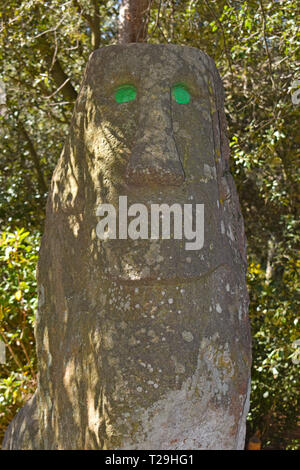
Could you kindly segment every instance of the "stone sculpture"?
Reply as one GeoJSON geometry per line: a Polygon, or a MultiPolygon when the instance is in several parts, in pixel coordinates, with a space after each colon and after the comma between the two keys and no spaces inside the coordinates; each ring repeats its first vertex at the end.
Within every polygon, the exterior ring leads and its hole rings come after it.
{"type": "Polygon", "coordinates": [[[173,45],[130,44],[110,46],[92,52],[75,106],[69,135],[53,176],[47,207],[46,221],[38,265],[39,307],[36,323],[36,335],[39,375],[37,395],[17,416],[6,433],[4,448],[80,449],[241,449],[244,445],[246,416],[249,404],[251,345],[248,315],[248,297],[245,280],[246,258],[244,228],[235,186],[229,168],[229,156],[222,84],[212,59],[196,48],[173,45]],[[132,239],[126,236],[126,230],[116,239],[100,239],[96,232],[99,204],[111,204],[118,208],[119,196],[126,196],[128,205],[143,204],[150,209],[151,204],[201,204],[204,208],[204,243],[200,250],[187,251],[183,239],[132,239]]]}

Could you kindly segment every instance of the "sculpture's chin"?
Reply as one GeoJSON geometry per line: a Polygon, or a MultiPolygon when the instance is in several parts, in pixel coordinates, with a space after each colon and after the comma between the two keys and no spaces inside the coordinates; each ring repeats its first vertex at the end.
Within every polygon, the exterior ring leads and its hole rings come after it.
{"type": "Polygon", "coordinates": [[[117,275],[109,275],[104,279],[107,281],[112,281],[121,284],[130,284],[138,286],[139,285],[167,285],[182,284],[191,282],[200,279],[214,271],[217,267],[203,274],[187,276],[184,277],[176,273],[172,276],[164,273],[159,273],[156,275],[147,274],[143,273],[143,277],[138,275],[134,276],[133,274],[124,273],[120,273],[117,275]]]}

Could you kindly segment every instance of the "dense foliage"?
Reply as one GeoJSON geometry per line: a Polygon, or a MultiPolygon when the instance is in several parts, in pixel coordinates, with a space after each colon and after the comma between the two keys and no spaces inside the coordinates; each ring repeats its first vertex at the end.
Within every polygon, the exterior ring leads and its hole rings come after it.
{"type": "Polygon", "coordinates": [[[35,270],[38,253],[39,235],[31,235],[22,228],[12,233],[2,232],[0,240],[0,291],[1,295],[0,316],[0,340],[5,343],[7,360],[5,364],[0,365],[0,435],[3,435],[5,428],[9,423],[18,409],[34,390],[36,386],[36,375],[35,350],[33,333],[34,315],[37,305],[35,270]]]}
{"type": "MultiPolygon", "coordinates": [[[[202,49],[214,58],[223,80],[226,92],[226,110],[232,154],[232,171],[237,185],[245,221],[248,243],[249,268],[248,279],[253,339],[253,380],[248,435],[259,432],[264,446],[270,445],[274,448],[296,448],[294,429],[297,421],[299,370],[299,329],[298,316],[299,262],[297,258],[299,243],[298,209],[299,159],[299,133],[297,128],[300,106],[291,102],[292,83],[299,78],[299,32],[296,25],[299,8],[298,0],[251,0],[247,1],[215,0],[153,0],[148,25],[148,42],[171,42],[193,46],[202,49]]],[[[38,237],[37,233],[42,231],[46,195],[51,175],[67,133],[73,105],[88,56],[93,49],[116,42],[118,2],[95,0],[6,0],[2,9],[0,47],[0,77],[6,88],[6,104],[1,104],[0,217],[3,232],[1,244],[1,332],[7,344],[8,364],[0,366],[0,433],[33,387],[35,366],[32,329],[36,298],[34,271],[38,237]],[[19,231],[17,227],[25,227],[32,235],[19,231]]]]}

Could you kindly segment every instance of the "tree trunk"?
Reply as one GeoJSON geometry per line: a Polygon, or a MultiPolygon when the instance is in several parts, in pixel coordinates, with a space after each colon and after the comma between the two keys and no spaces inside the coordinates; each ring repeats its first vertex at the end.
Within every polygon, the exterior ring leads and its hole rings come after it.
{"type": "Polygon", "coordinates": [[[118,24],[119,30],[118,39],[121,44],[136,42],[146,42],[148,21],[149,15],[148,15],[150,8],[151,0],[123,0],[120,9],[119,20],[118,24]]]}

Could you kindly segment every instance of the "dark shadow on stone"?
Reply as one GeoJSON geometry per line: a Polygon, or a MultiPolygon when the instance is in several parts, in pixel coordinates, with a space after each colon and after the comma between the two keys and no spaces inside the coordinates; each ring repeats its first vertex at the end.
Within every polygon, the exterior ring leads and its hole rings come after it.
{"type": "Polygon", "coordinates": [[[36,450],[41,449],[41,444],[38,419],[37,399],[36,392],[18,413],[8,427],[3,440],[2,450],[36,450]]]}

